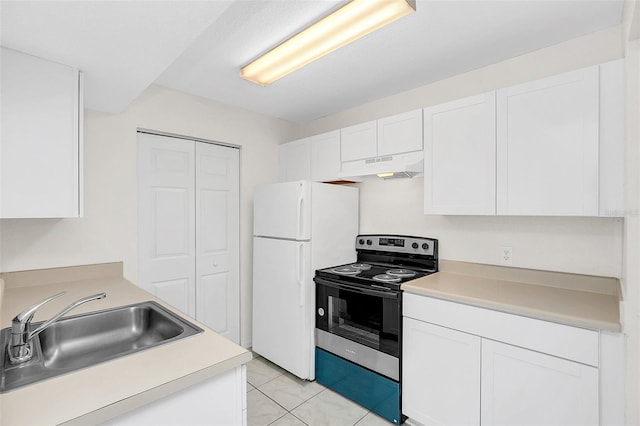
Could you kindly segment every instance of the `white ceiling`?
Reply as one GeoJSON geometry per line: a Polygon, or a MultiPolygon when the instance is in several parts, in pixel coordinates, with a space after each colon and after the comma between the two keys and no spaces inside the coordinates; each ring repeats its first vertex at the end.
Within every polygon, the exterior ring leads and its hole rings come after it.
{"type": "Polygon", "coordinates": [[[118,113],[153,83],[269,115],[299,122],[307,121],[473,69],[619,24],[622,18],[623,0],[417,0],[417,12],[328,55],[266,87],[261,87],[238,78],[240,67],[343,3],[338,0],[322,0],[70,1],[1,1],[1,45],[81,68],[85,73],[85,103],[88,108],[118,113]]]}

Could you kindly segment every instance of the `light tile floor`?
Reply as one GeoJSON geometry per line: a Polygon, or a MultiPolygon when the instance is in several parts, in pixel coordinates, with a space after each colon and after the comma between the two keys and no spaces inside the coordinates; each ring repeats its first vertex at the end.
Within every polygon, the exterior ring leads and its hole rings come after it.
{"type": "Polygon", "coordinates": [[[248,426],[355,426],[389,426],[393,424],[349,400],[317,383],[301,380],[265,359],[254,353],[254,359],[247,364],[247,382],[248,426]]]}

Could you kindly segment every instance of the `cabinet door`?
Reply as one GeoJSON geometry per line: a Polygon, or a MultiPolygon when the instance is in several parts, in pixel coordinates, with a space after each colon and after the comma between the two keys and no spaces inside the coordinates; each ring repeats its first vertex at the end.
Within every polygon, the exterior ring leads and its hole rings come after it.
{"type": "Polygon", "coordinates": [[[279,180],[282,182],[287,182],[301,180],[311,180],[311,151],[309,138],[299,140],[279,145],[279,180]]]}
{"type": "Polygon", "coordinates": [[[341,161],[344,162],[369,158],[377,156],[377,123],[375,120],[364,123],[340,129],[341,137],[341,161]]]}
{"type": "Polygon", "coordinates": [[[340,148],[340,130],[334,131],[311,137],[310,140],[311,162],[311,181],[324,182],[337,180],[341,169],[340,148]]]}
{"type": "Polygon", "coordinates": [[[404,317],[403,322],[403,370],[402,377],[403,383],[402,406],[403,414],[425,425],[480,425],[480,337],[404,317]]]}
{"type": "Polygon", "coordinates": [[[598,396],[598,372],[597,368],[490,340],[482,339],[482,409],[481,420],[483,425],[597,425],[599,421],[598,396]]]}
{"type": "Polygon", "coordinates": [[[81,216],[81,137],[82,111],[80,77],[79,70],[8,49],[1,48],[1,111],[0,218],[46,218],[77,217],[81,216]]]}
{"type": "Polygon", "coordinates": [[[388,117],[378,120],[377,126],[378,138],[378,156],[396,154],[408,152],[419,151],[423,150],[423,123],[422,110],[417,110],[388,117]]]}
{"type": "Polygon", "coordinates": [[[497,93],[497,147],[498,177],[497,208],[498,214],[511,215],[598,216],[598,179],[599,77],[598,66],[588,68],[500,90],[497,93]]]}
{"type": "Polygon", "coordinates": [[[496,144],[495,121],[495,92],[471,97],[424,109],[424,214],[449,214],[494,215],[496,211],[495,206],[496,162],[495,154],[496,144]]]}

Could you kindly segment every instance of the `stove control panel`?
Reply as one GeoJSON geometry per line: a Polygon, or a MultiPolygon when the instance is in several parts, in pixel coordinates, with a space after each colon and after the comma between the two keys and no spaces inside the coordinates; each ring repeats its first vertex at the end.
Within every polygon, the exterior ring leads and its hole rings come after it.
{"type": "Polygon", "coordinates": [[[358,235],[356,238],[356,250],[369,250],[389,252],[400,253],[414,253],[424,255],[429,255],[433,256],[437,251],[437,239],[409,236],[387,235],[358,235]]]}

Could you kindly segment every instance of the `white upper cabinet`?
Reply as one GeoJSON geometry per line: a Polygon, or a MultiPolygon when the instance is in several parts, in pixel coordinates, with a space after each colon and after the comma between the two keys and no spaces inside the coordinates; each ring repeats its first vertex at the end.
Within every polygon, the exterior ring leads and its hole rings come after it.
{"type": "Polygon", "coordinates": [[[318,182],[325,182],[337,180],[340,172],[341,161],[340,158],[340,130],[330,132],[314,136],[310,138],[311,162],[311,180],[318,182]]]}
{"type": "Polygon", "coordinates": [[[446,214],[495,215],[496,166],[495,155],[496,144],[495,123],[495,91],[485,94],[462,99],[424,109],[424,210],[426,214],[446,214]]]}
{"type": "Polygon", "coordinates": [[[377,136],[378,156],[389,155],[415,151],[419,151],[423,149],[423,133],[422,110],[416,110],[377,120],[377,136]]]}
{"type": "Polygon", "coordinates": [[[417,164],[422,160],[423,136],[422,109],[377,120],[371,121],[280,145],[279,157],[279,181],[309,180],[323,182],[339,180],[349,175],[350,179],[359,176],[394,171],[386,169],[393,160],[403,156],[404,162],[411,161],[417,164]]]}
{"type": "Polygon", "coordinates": [[[1,48],[1,81],[0,85],[2,113],[0,147],[0,218],[50,218],[79,217],[82,213],[82,117],[83,107],[82,98],[81,75],[77,69],[45,60],[6,48],[1,48]]]}
{"type": "Polygon", "coordinates": [[[424,210],[426,214],[507,215],[546,216],[601,216],[618,217],[624,215],[624,76],[623,59],[566,73],[424,109],[424,157],[424,210]]]}
{"type": "Polygon", "coordinates": [[[599,189],[598,161],[599,153],[599,67],[595,66],[496,91],[497,93],[497,162],[498,166],[497,213],[503,215],[598,216],[599,189]]]}
{"type": "Polygon", "coordinates": [[[422,110],[416,110],[348,127],[341,129],[341,162],[345,162],[417,151],[423,150],[422,133],[422,110]]]}
{"type": "Polygon", "coordinates": [[[341,161],[344,162],[369,158],[377,156],[378,149],[377,144],[377,122],[375,120],[344,128],[340,129],[341,137],[341,161]]]}
{"type": "Polygon", "coordinates": [[[279,145],[279,181],[284,182],[303,180],[322,182],[338,180],[341,166],[340,155],[340,130],[329,132],[279,145]]]}
{"type": "Polygon", "coordinates": [[[279,181],[284,182],[302,180],[311,180],[311,148],[309,138],[299,140],[279,145],[279,181]]]}

